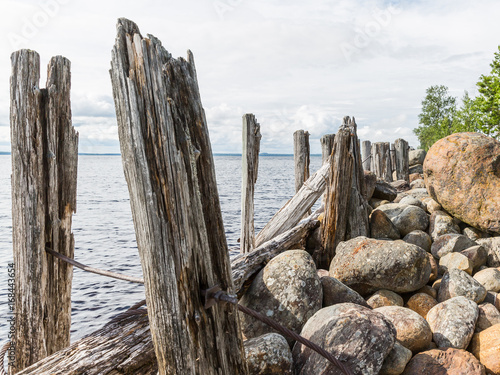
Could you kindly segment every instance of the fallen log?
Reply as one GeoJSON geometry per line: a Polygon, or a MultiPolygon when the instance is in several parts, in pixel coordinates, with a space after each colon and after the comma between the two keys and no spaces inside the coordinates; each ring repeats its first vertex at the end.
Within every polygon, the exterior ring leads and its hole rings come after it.
{"type": "Polygon", "coordinates": [[[322,211],[322,207],[308,217],[300,222],[297,226],[264,243],[250,253],[240,255],[234,259],[231,263],[233,280],[235,293],[240,297],[246,288],[252,281],[252,277],[264,267],[267,262],[282,252],[287,250],[307,237],[310,231],[319,224],[317,219],[322,211]]]}
{"type": "Polygon", "coordinates": [[[326,180],[330,166],[330,158],[320,169],[307,180],[296,194],[279,210],[256,236],[256,248],[264,243],[272,239],[278,235],[287,231],[297,225],[304,216],[312,207],[319,197],[322,195],[326,185],[326,180]]]}
{"type": "Polygon", "coordinates": [[[88,375],[111,374],[157,375],[158,369],[157,363],[150,332],[147,314],[135,314],[117,321],[108,323],[102,328],[88,335],[65,348],[41,360],[15,375],[54,375],[83,374],[88,375]]]}

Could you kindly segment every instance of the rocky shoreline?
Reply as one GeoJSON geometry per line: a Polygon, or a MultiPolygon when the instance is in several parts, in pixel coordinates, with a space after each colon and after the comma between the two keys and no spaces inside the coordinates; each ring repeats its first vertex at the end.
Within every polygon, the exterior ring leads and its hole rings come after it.
{"type": "MultiPolygon", "coordinates": [[[[500,374],[500,272],[500,142],[475,133],[459,133],[437,142],[426,155],[422,150],[410,151],[410,180],[390,183],[378,180],[371,172],[365,172],[365,184],[371,209],[369,213],[371,237],[357,237],[340,243],[328,270],[317,269],[311,255],[320,245],[320,228],[313,232],[307,241],[273,258],[258,274],[239,302],[258,311],[324,348],[357,374],[500,374]]],[[[341,370],[313,351],[280,335],[259,321],[240,313],[240,322],[245,341],[247,360],[251,374],[342,374],[341,370]]]]}

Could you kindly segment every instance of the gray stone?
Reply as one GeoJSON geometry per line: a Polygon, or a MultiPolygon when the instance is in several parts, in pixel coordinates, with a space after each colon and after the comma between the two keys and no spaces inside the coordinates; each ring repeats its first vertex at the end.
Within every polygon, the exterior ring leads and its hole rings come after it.
{"type": "Polygon", "coordinates": [[[374,309],[381,307],[388,306],[403,306],[404,303],[403,298],[396,293],[386,289],[382,289],[377,291],[366,300],[367,304],[374,309]]]}
{"type": "Polygon", "coordinates": [[[415,188],[404,192],[408,195],[418,199],[423,199],[427,197],[429,197],[429,195],[426,189],[424,188],[415,188]]]}
{"type": "MultiPolygon", "coordinates": [[[[249,288],[240,300],[240,304],[253,309],[271,318],[294,332],[299,333],[306,321],[317,311],[321,308],[323,298],[321,283],[317,274],[316,268],[311,256],[303,250],[289,250],[275,257],[259,272],[249,288]]],[[[256,319],[240,312],[239,314],[242,331],[244,338],[253,338],[274,331],[270,327],[256,319]]]]}
{"type": "Polygon", "coordinates": [[[397,192],[395,188],[391,186],[388,182],[381,180],[377,180],[375,188],[372,196],[373,198],[377,198],[383,200],[393,201],[396,197],[397,196],[397,192]]]}
{"type": "Polygon", "coordinates": [[[370,171],[364,171],[365,192],[366,193],[365,198],[368,201],[372,198],[375,188],[377,181],[377,179],[376,174],[370,171]]]}
{"type": "Polygon", "coordinates": [[[480,230],[473,227],[467,227],[463,229],[463,234],[470,238],[471,240],[476,241],[479,239],[485,238],[489,238],[491,236],[490,235],[480,230]]]}
{"type": "Polygon", "coordinates": [[[473,271],[477,271],[479,267],[485,265],[487,260],[487,253],[483,246],[481,245],[475,245],[477,246],[473,246],[459,252],[467,257],[468,257],[471,262],[473,267],[473,271]]]}
{"type": "Polygon", "coordinates": [[[409,169],[409,173],[411,174],[416,173],[422,174],[423,172],[423,166],[419,164],[408,167],[410,168],[409,169]]]}
{"type": "Polygon", "coordinates": [[[481,303],[485,299],[487,291],[481,284],[465,272],[458,269],[452,269],[443,275],[439,289],[437,301],[442,302],[454,297],[462,296],[471,300],[477,303],[481,303]]]}
{"type": "Polygon", "coordinates": [[[392,203],[378,207],[378,210],[384,211],[396,227],[401,235],[403,236],[415,230],[421,230],[423,231],[427,229],[429,222],[429,217],[423,209],[415,206],[398,203],[392,203]]]}
{"type": "Polygon", "coordinates": [[[412,352],[396,341],[393,348],[385,359],[381,369],[378,375],[400,375],[404,370],[406,366],[412,357],[412,352]]]}
{"type": "Polygon", "coordinates": [[[396,329],[397,334],[396,338],[401,344],[414,353],[424,350],[428,347],[432,339],[432,332],[428,323],[425,319],[416,312],[408,308],[397,306],[386,306],[373,310],[382,314],[391,321],[396,329]]]}
{"type": "Polygon", "coordinates": [[[415,150],[410,150],[409,153],[409,164],[410,166],[419,165],[423,165],[425,159],[426,153],[426,151],[422,149],[417,149],[415,150]]]}
{"type": "Polygon", "coordinates": [[[494,237],[490,238],[477,239],[477,243],[483,246],[487,253],[487,261],[486,263],[488,267],[500,267],[500,237],[494,237]]]}
{"type": "Polygon", "coordinates": [[[359,237],[340,243],[336,249],[336,254],[330,265],[329,274],[362,295],[366,295],[379,289],[387,289],[399,293],[415,291],[423,286],[428,282],[431,272],[431,265],[426,251],[417,246],[400,240],[394,241],[387,241],[359,237]]]}
{"type": "Polygon", "coordinates": [[[474,333],[475,324],[478,318],[479,310],[476,303],[462,296],[458,296],[440,303],[434,307],[428,312],[426,320],[427,320],[433,333],[433,340],[439,348],[451,347],[461,349],[466,349],[474,333]]]}
{"type": "Polygon", "coordinates": [[[483,303],[478,306],[479,310],[479,314],[478,319],[475,326],[475,333],[480,332],[496,324],[500,324],[500,313],[498,309],[494,305],[490,303],[483,303]]]}
{"type": "Polygon", "coordinates": [[[434,212],[438,211],[442,211],[442,206],[432,198],[428,197],[429,198],[424,198],[422,201],[423,203],[426,207],[426,211],[431,214],[434,212]]]}
{"type": "Polygon", "coordinates": [[[435,239],[431,247],[431,252],[433,256],[439,259],[445,255],[454,252],[459,252],[469,248],[478,245],[467,237],[463,235],[459,234],[451,234],[445,234],[440,236],[435,239]]]}
{"type": "Polygon", "coordinates": [[[460,229],[458,225],[454,221],[452,217],[443,211],[435,211],[430,215],[429,233],[433,241],[437,239],[441,235],[453,233],[456,234],[460,234],[460,229]]]}
{"type": "Polygon", "coordinates": [[[481,284],[488,291],[496,292],[496,293],[500,292],[500,270],[496,268],[490,268],[479,271],[475,274],[473,278],[481,284]]]}
{"type": "MultiPolygon", "coordinates": [[[[337,358],[348,367],[357,375],[374,375],[379,373],[384,360],[392,349],[396,340],[396,331],[392,323],[381,314],[359,305],[348,303],[343,303],[324,308],[315,313],[313,317],[308,320],[301,332],[302,336],[313,341],[318,345],[337,358]]],[[[296,375],[341,374],[340,370],[323,357],[310,349],[297,342],[292,350],[295,367],[296,375]]]]}
{"type": "Polygon", "coordinates": [[[286,339],[282,335],[275,333],[268,333],[252,339],[246,340],[244,343],[245,356],[249,371],[249,375],[263,375],[280,374],[293,375],[293,359],[291,351],[286,339]]]}
{"type": "Polygon", "coordinates": [[[413,357],[407,365],[402,375],[421,375],[425,374],[430,375],[485,375],[485,368],[474,355],[462,349],[447,348],[441,349],[432,349],[418,354],[413,357]]]}
{"type": "Polygon", "coordinates": [[[425,210],[426,208],[423,202],[420,200],[411,196],[407,196],[403,198],[402,198],[400,202],[398,203],[403,204],[416,206],[425,210]]]}
{"type": "Polygon", "coordinates": [[[373,238],[380,239],[378,238],[400,239],[400,235],[399,231],[393,223],[385,213],[381,210],[376,209],[372,212],[369,218],[370,228],[370,237],[373,238]]]}
{"type": "Polygon", "coordinates": [[[361,295],[333,277],[329,276],[324,276],[320,278],[323,289],[323,307],[331,306],[331,305],[348,302],[358,304],[366,307],[370,307],[365,300],[361,295]]]}
{"type": "Polygon", "coordinates": [[[417,179],[410,183],[410,187],[413,189],[414,188],[425,188],[425,183],[423,179],[417,179]]]}
{"type": "Polygon", "coordinates": [[[452,252],[454,253],[449,253],[439,259],[439,273],[443,274],[452,269],[458,269],[463,271],[470,275],[472,275],[473,265],[469,258],[462,254],[457,252],[452,252]]]}
{"type": "Polygon", "coordinates": [[[421,230],[414,230],[406,235],[405,237],[404,235],[403,241],[416,245],[422,248],[428,252],[430,252],[432,241],[429,235],[425,232],[421,230]]]}

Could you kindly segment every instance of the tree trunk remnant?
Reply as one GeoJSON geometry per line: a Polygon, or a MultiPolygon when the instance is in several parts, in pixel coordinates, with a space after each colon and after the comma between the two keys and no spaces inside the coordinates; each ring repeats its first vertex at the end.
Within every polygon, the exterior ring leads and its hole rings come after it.
{"type": "Polygon", "coordinates": [[[322,136],[320,140],[322,152],[322,164],[323,164],[327,161],[331,154],[333,149],[333,145],[335,137],[335,134],[327,134],[322,136]]]}
{"type": "Polygon", "coordinates": [[[326,196],[324,217],[321,228],[322,236],[322,249],[314,254],[313,256],[318,267],[328,269],[331,261],[334,257],[336,245],[345,239],[348,225],[348,215],[347,210],[349,205],[353,178],[353,173],[354,157],[350,150],[351,146],[351,129],[349,117],[344,117],[343,123],[340,127],[336,135],[329,169],[328,182],[326,186],[326,196]]]}
{"type": "Polygon", "coordinates": [[[298,130],[293,133],[294,145],[294,154],[295,176],[295,191],[298,192],[302,186],[305,181],[310,177],[310,172],[309,168],[310,164],[310,155],[309,132],[302,130],[298,130]]]}
{"type": "Polygon", "coordinates": [[[361,142],[361,146],[362,164],[364,170],[366,171],[370,171],[371,169],[371,142],[368,140],[366,140],[361,142]]]}
{"type": "Polygon", "coordinates": [[[79,374],[91,375],[112,374],[157,375],[158,367],[150,332],[147,314],[129,316],[118,321],[108,323],[104,327],[77,341],[70,346],[47,357],[22,371],[17,375],[56,375],[79,374]]]}
{"type": "Polygon", "coordinates": [[[10,372],[17,372],[70,344],[72,266],[62,263],[45,252],[47,246],[69,258],[74,258],[74,239],[71,231],[72,215],[76,210],[76,199],[78,136],[71,123],[70,86],[70,61],[61,56],[52,57],[48,66],[47,88],[39,90],[40,60],[38,53],[28,50],[22,50],[12,53],[12,61],[10,117],[11,126],[13,253],[15,276],[15,314],[16,318],[14,343],[15,347],[15,368],[10,368],[10,372]]]}
{"type": "Polygon", "coordinates": [[[409,149],[408,142],[403,139],[397,139],[395,142],[395,148],[396,170],[396,174],[397,180],[404,180],[409,182],[409,149]]]}
{"type": "Polygon", "coordinates": [[[241,203],[241,226],[240,249],[240,253],[247,253],[253,250],[255,246],[254,217],[254,189],[258,174],[258,167],[260,144],[261,137],[260,130],[260,126],[257,122],[254,114],[246,114],[243,116],[242,139],[242,180],[241,203]]]}
{"type": "Polygon", "coordinates": [[[370,236],[369,222],[368,205],[364,197],[366,196],[364,174],[362,163],[359,140],[357,136],[357,127],[354,116],[351,121],[348,117],[344,120],[349,126],[351,134],[351,139],[350,152],[353,157],[352,184],[351,191],[347,213],[347,228],[345,238],[346,240],[360,236],[370,236]]]}
{"type": "Polygon", "coordinates": [[[189,50],[187,59],[173,59],[154,35],[143,38],[136,24],[124,18],[118,20],[116,41],[112,53],[111,76],[118,123],[123,166],[130,194],[134,223],[143,272],[152,338],[158,363],[159,374],[247,374],[235,305],[218,304],[205,311],[202,291],[217,284],[230,294],[233,289],[229,257],[218,197],[213,158],[205,116],[200,97],[193,55],[189,50]]]}
{"type": "Polygon", "coordinates": [[[390,146],[391,165],[391,178],[394,179],[393,176],[396,169],[396,152],[394,143],[391,143],[390,146]]]}
{"type": "Polygon", "coordinates": [[[301,188],[270,220],[258,234],[256,237],[256,248],[264,243],[272,239],[278,235],[287,231],[297,225],[308,211],[310,210],[319,197],[322,195],[326,185],[326,180],[330,166],[331,159],[329,159],[322,167],[305,182],[301,188]]]}
{"type": "Polygon", "coordinates": [[[381,179],[388,182],[392,182],[392,170],[390,152],[390,142],[377,142],[372,144],[371,155],[371,170],[376,174],[377,178],[381,179]]]}

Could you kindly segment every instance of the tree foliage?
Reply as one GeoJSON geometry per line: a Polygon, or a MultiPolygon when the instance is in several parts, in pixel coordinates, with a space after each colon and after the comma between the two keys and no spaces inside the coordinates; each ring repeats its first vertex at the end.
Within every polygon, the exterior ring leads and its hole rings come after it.
{"type": "Polygon", "coordinates": [[[420,147],[427,150],[438,140],[444,137],[457,132],[476,131],[500,139],[500,45],[499,52],[495,53],[494,61],[490,64],[492,69],[490,75],[482,75],[477,83],[478,97],[472,98],[465,91],[462,101],[461,107],[457,109],[457,98],[449,95],[447,87],[442,85],[431,86],[426,91],[426,95],[422,103],[422,111],[419,116],[419,127],[413,130],[420,142],[420,147]]]}

